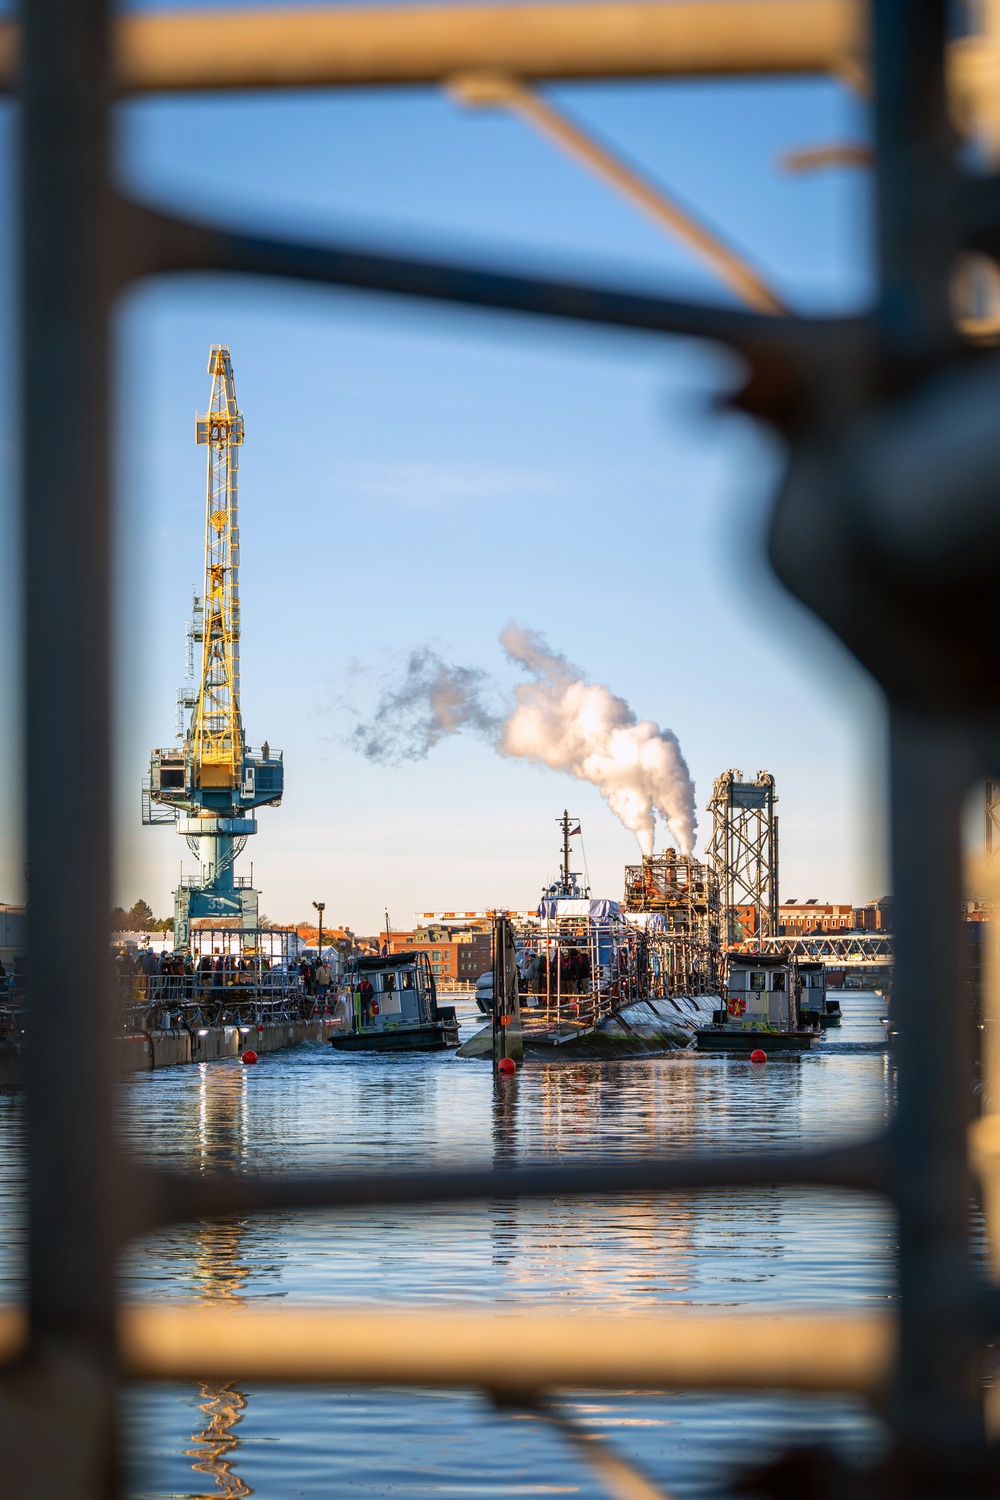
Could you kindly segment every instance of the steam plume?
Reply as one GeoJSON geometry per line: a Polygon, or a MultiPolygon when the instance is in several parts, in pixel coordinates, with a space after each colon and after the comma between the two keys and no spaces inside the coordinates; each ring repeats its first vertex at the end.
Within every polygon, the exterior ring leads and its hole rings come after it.
{"type": "Polygon", "coordinates": [[[481,698],[486,675],[481,670],[448,665],[432,650],[425,648],[410,653],[402,686],[384,693],[371,720],[354,728],[352,742],[368,759],[376,763],[391,764],[424,759],[442,739],[467,727],[494,740],[502,721],[489,713],[481,698]]]}
{"type": "Polygon", "coordinates": [[[505,718],[490,712],[483,696],[489,680],[481,670],[450,666],[426,647],[410,654],[402,686],[384,693],[370,722],[356,726],[351,740],[372,762],[389,763],[423,759],[445,736],[469,729],[486,737],[498,754],[529,760],[594,784],[619,820],[635,834],[644,854],[653,853],[656,814],[663,818],[682,854],[693,848],[696,823],[693,785],[676,736],[648,720],[639,721],[627,703],[602,684],[587,683],[582,672],[549,647],[542,636],[510,623],[499,638],[508,658],[532,678],[514,689],[514,706],[505,718]]]}
{"type": "Polygon", "coordinates": [[[515,688],[516,707],[503,726],[499,747],[503,754],[532,760],[594,784],[619,820],[635,834],[644,854],[653,854],[656,812],[664,818],[682,854],[691,852],[696,824],[693,785],[676,736],[648,720],[639,722],[627,703],[604,685],[585,682],[582,672],[551,650],[541,636],[511,624],[502,632],[501,643],[509,658],[522,666],[534,680],[515,688]]]}

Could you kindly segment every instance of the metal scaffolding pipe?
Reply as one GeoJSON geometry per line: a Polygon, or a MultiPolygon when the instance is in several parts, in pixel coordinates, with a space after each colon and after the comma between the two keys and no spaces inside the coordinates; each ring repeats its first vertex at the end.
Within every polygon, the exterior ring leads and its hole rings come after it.
{"type": "Polygon", "coordinates": [[[891,1379],[896,1349],[896,1323],[887,1315],[747,1313],[677,1313],[619,1317],[581,1312],[559,1315],[529,1305],[499,1313],[465,1309],[391,1310],[300,1308],[257,1310],[205,1306],[147,1304],[122,1308],[119,1314],[119,1346],[124,1368],[131,1378],[154,1380],[233,1380],[360,1385],[369,1383],[533,1392],[556,1388],[701,1389],[777,1389],[851,1392],[878,1399],[891,1379]]]}
{"type": "MultiPolygon", "coordinates": [[[[824,73],[855,71],[865,46],[865,8],[856,0],[721,0],[652,0],[648,3],[547,4],[408,8],[179,11],[119,17],[115,31],[116,77],[121,91],[177,91],[256,87],[352,86],[433,84],[461,71],[489,69],[533,79],[824,73]]],[[[9,22],[0,27],[0,78],[10,85],[16,73],[17,27],[9,22]]]]}

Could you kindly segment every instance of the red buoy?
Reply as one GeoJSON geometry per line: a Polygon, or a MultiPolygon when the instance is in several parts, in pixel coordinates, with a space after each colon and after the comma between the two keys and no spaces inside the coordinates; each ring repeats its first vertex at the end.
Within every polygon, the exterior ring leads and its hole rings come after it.
{"type": "Polygon", "coordinates": [[[752,1051],[750,1057],[750,1061],[755,1064],[759,1064],[766,1063],[767,1059],[766,1053],[759,1048],[752,1051]]]}
{"type": "Polygon", "coordinates": [[[516,1071],[516,1063],[512,1058],[504,1057],[498,1061],[497,1068],[500,1073],[507,1075],[513,1075],[516,1071]]]}
{"type": "Polygon", "coordinates": [[[258,1060],[258,1054],[253,1049],[247,1049],[242,1055],[241,1061],[246,1065],[256,1064],[258,1060]]]}

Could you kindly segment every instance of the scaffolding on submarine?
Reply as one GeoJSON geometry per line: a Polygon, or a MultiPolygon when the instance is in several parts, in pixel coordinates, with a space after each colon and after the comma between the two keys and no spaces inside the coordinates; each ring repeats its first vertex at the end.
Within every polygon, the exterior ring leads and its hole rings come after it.
{"type": "Polygon", "coordinates": [[[659,998],[716,993],[722,980],[722,954],[720,944],[720,885],[713,867],[669,848],[625,868],[624,909],[634,923],[636,916],[644,916],[649,968],[649,994],[659,998]]]}

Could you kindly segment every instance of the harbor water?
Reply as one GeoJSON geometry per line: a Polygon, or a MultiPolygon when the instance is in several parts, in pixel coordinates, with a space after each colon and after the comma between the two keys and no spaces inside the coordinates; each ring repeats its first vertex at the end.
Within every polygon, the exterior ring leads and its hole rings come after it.
{"type": "MultiPolygon", "coordinates": [[[[470,1160],[511,1164],[543,1156],[616,1155],[667,1151],[815,1146],[866,1134],[885,1120],[892,1088],[880,995],[846,992],[843,1027],[829,1031],[810,1054],[779,1056],[761,1068],[741,1059],[685,1053],[614,1063],[528,1065],[513,1079],[495,1081],[488,1066],[441,1053],[392,1057],[339,1053],[315,1043],[268,1056],[252,1069],[227,1061],[132,1075],[122,1087],[122,1130],[142,1156],[195,1172],[224,1167],[246,1172],[423,1167],[470,1160]]],[[[136,1244],[121,1267],[127,1296],[245,1304],[308,1303],[583,1307],[625,1313],[692,1305],[732,1311],[761,1306],[870,1308],[892,1299],[893,1223],[883,1204],[864,1195],[802,1188],[574,1202],[505,1202],[414,1211],[284,1214],[178,1228],[136,1244]]],[[[157,1386],[132,1390],[126,1400],[133,1498],[255,1495],[270,1500],[294,1497],[599,1495],[604,1492],[554,1430],[522,1415],[497,1411],[476,1393],[157,1386]]],[[[882,1437],[864,1404],[841,1398],[620,1393],[566,1393],[566,1409],[680,1496],[719,1496],[729,1477],[797,1442],[830,1441],[848,1454],[867,1453],[882,1437]]],[[[6,1293],[17,1290],[20,1232],[17,1096],[0,1096],[0,1187],[3,1197],[6,1293]]],[[[476,1021],[472,1006],[463,1006],[464,1036],[476,1021]]]]}

